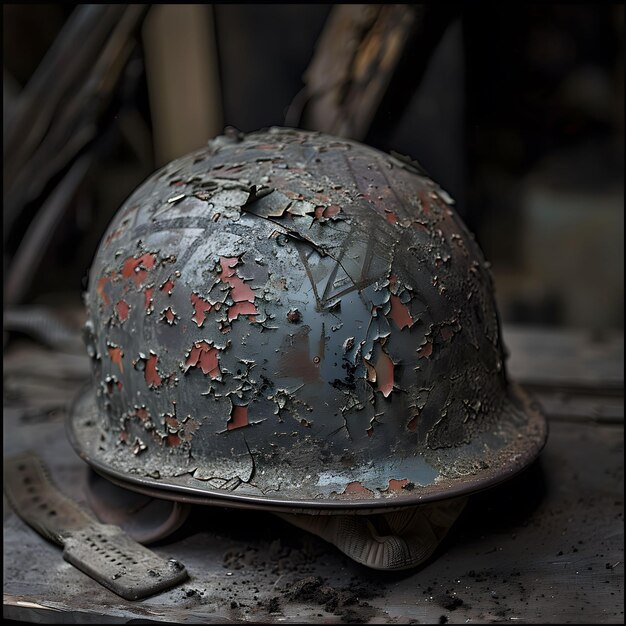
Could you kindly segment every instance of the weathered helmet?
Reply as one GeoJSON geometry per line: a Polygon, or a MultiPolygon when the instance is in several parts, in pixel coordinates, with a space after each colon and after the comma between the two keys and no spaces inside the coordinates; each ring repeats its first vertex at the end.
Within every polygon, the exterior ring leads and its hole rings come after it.
{"type": "Polygon", "coordinates": [[[416,504],[466,494],[504,480],[530,463],[546,443],[546,420],[520,388],[508,381],[491,276],[480,250],[451,206],[452,200],[414,164],[357,143],[317,133],[275,128],[247,135],[233,134],[213,139],[206,148],[168,164],[139,187],[117,213],[100,244],[90,272],[86,340],[93,363],[93,385],[76,399],[68,425],[70,439],[83,458],[107,478],[140,491],[182,500],[295,511],[364,512],[416,504]]]}

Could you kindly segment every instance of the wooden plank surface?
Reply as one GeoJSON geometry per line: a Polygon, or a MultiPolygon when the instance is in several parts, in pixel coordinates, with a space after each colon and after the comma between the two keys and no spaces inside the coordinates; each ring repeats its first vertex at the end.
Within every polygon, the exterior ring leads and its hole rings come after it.
{"type": "MultiPolygon", "coordinates": [[[[623,335],[613,335],[598,343],[586,334],[507,328],[504,335],[511,353],[509,369],[550,408],[550,438],[540,460],[515,479],[475,496],[433,559],[420,569],[402,573],[377,573],[356,564],[320,539],[297,529],[269,513],[231,510],[215,507],[195,507],[186,523],[172,536],[152,546],[158,554],[184,562],[191,576],[186,584],[139,602],[124,601],[61,559],[61,550],[35,533],[17,517],[4,501],[4,618],[42,623],[261,623],[467,623],[624,623],[623,417],[623,335]]],[[[54,480],[65,493],[84,504],[88,469],[71,449],[64,436],[65,403],[89,374],[85,358],[63,355],[23,342],[10,344],[4,359],[4,455],[11,455],[26,449],[36,449],[50,468],[54,480]]]]}

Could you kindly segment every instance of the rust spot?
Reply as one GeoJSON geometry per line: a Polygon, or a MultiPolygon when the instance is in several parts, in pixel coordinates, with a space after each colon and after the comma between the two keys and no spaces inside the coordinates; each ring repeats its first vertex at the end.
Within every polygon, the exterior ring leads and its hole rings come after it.
{"type": "Polygon", "coordinates": [[[195,343],[191,351],[185,364],[187,370],[191,367],[199,367],[205,375],[209,375],[214,379],[221,377],[221,372],[219,368],[218,355],[219,350],[205,341],[200,341],[195,343]]]}
{"type": "Polygon", "coordinates": [[[391,303],[391,307],[390,316],[401,331],[406,327],[410,327],[416,322],[412,317],[408,308],[404,303],[402,303],[399,297],[395,295],[391,295],[390,299],[391,303]]]}
{"type": "Polygon", "coordinates": [[[341,495],[348,494],[364,494],[371,495],[374,493],[362,485],[361,481],[354,481],[347,484],[341,495]]]}
{"type": "Polygon", "coordinates": [[[407,424],[407,429],[412,432],[416,432],[417,426],[418,415],[416,415],[411,418],[407,424]]]}
{"type": "Polygon", "coordinates": [[[213,306],[206,300],[197,294],[192,291],[191,297],[191,301],[194,308],[194,314],[191,319],[196,323],[198,327],[202,326],[205,320],[205,313],[210,312],[213,306]]]}
{"type": "Polygon", "coordinates": [[[227,423],[227,430],[233,430],[239,428],[244,427],[249,425],[248,414],[248,405],[233,405],[232,408],[230,417],[227,423]]]}
{"type": "Polygon", "coordinates": [[[120,432],[119,439],[125,443],[127,443],[129,438],[129,433],[125,430],[124,430],[120,432]]]}
{"type": "Polygon", "coordinates": [[[419,347],[417,351],[419,358],[426,358],[430,357],[433,351],[433,342],[429,340],[425,340],[427,341],[419,347]]]}
{"type": "Polygon", "coordinates": [[[366,429],[366,434],[367,432],[368,437],[372,437],[374,433],[374,430],[372,426],[370,426],[370,427],[366,429]]]}
{"type": "Polygon", "coordinates": [[[162,379],[158,373],[156,365],[158,358],[156,354],[150,354],[145,366],[144,375],[149,387],[158,387],[162,385],[162,379]]]}
{"type": "Polygon", "coordinates": [[[111,361],[117,365],[122,373],[124,371],[122,358],[124,354],[122,348],[112,345],[107,346],[108,351],[111,361]]]}
{"type": "Polygon", "coordinates": [[[122,322],[126,321],[128,318],[130,307],[128,303],[124,300],[120,300],[116,305],[116,311],[119,318],[122,322]]]}
{"type": "Polygon", "coordinates": [[[165,418],[165,424],[169,426],[176,429],[179,425],[177,420],[175,416],[171,415],[166,415],[165,418]]]}
{"type": "Polygon", "coordinates": [[[173,289],[175,284],[171,279],[168,279],[160,288],[160,290],[168,295],[171,295],[173,289]]]}
{"type": "Polygon", "coordinates": [[[154,292],[154,288],[147,288],[144,293],[144,307],[146,311],[147,311],[151,310],[152,306],[154,292]]]}

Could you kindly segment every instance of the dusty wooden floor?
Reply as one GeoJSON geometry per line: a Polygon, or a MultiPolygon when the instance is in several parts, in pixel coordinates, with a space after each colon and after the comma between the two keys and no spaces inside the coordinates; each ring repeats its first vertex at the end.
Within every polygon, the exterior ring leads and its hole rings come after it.
{"type": "MultiPolygon", "coordinates": [[[[173,535],[152,547],[157,553],[183,561],[191,575],[186,584],[139,602],[123,601],[63,560],[60,549],[35,533],[16,516],[4,500],[4,618],[42,623],[347,623],[624,623],[623,414],[623,335],[594,338],[582,334],[505,327],[505,339],[511,353],[509,372],[539,399],[549,416],[550,439],[538,462],[509,482],[474,497],[434,558],[422,568],[406,573],[381,575],[356,564],[317,537],[304,533],[268,513],[195,506],[188,521],[173,535]]],[[[36,450],[47,463],[56,482],[65,493],[84,503],[88,469],[71,449],[64,436],[65,405],[88,375],[86,356],[50,350],[25,339],[11,342],[4,355],[4,455],[8,456],[26,449],[36,450]]]]}

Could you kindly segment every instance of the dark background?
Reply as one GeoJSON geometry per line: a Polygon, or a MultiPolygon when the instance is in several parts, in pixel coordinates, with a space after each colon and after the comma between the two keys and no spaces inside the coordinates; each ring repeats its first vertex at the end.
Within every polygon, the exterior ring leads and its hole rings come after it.
{"type": "MultiPolygon", "coordinates": [[[[452,16],[418,76],[414,60],[402,66],[401,90],[385,98],[364,139],[367,144],[413,156],[447,190],[493,266],[500,311],[505,322],[582,327],[597,331],[623,327],[624,8],[622,4],[501,4],[451,8],[452,16]]],[[[19,204],[8,230],[5,205],[4,290],[19,258],[29,258],[10,303],[78,303],[91,259],[106,225],[129,193],[159,165],[201,146],[228,124],[246,132],[296,119],[291,105],[303,87],[303,77],[333,6],[324,4],[148,5],[111,70],[116,79],[76,110],[62,147],[84,127],[89,139],[52,174],[35,167],[32,175],[42,177],[19,204]],[[23,253],[25,238],[76,159],[89,154],[85,175],[68,195],[62,213],[30,255],[23,253]]],[[[7,148],[7,135],[33,92],[38,72],[77,9],[76,4],[3,4],[3,92],[5,203],[13,153],[7,148]]],[[[32,119],[23,127],[30,131],[53,92],[48,88],[31,101],[32,119]]],[[[54,103],[53,120],[59,119],[79,90],[74,86],[54,103]]],[[[60,84],[69,59],[54,67],[50,85],[60,84]]],[[[87,42],[74,46],[74,55],[86,54],[87,42]]]]}

